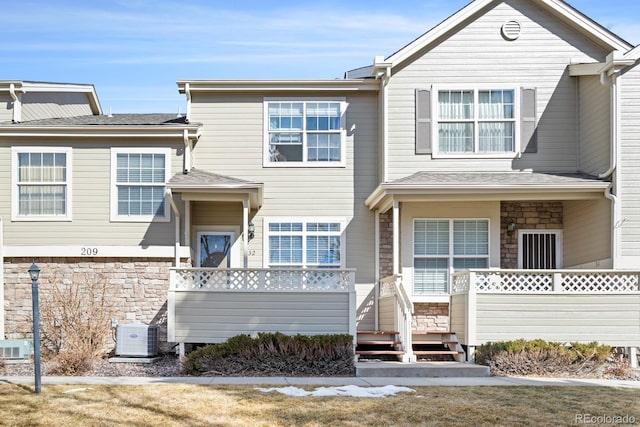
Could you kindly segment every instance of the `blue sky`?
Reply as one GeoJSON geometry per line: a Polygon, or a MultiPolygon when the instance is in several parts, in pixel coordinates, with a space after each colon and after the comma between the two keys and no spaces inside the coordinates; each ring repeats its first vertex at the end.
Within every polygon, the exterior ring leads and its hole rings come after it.
{"type": "MultiPolygon", "coordinates": [[[[178,94],[175,81],[179,79],[312,79],[341,78],[346,70],[370,64],[376,55],[388,56],[467,4],[470,0],[370,0],[366,1],[320,0],[311,2],[287,0],[270,1],[188,0],[134,0],[112,1],[61,0],[39,1],[24,0],[0,15],[0,64],[3,71],[0,80],[27,80],[94,84],[105,113],[184,112],[185,98],[178,94]]],[[[640,44],[640,0],[568,0],[571,5],[634,45],[640,44]]]]}

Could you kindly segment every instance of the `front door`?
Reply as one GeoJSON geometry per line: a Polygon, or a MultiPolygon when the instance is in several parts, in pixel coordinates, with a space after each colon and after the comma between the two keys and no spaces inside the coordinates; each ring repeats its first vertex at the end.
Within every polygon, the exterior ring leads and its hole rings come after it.
{"type": "Polygon", "coordinates": [[[198,250],[197,259],[198,263],[197,267],[224,268],[231,268],[231,250],[236,233],[223,231],[217,232],[212,231],[210,232],[198,232],[197,236],[198,240],[198,250]]]}

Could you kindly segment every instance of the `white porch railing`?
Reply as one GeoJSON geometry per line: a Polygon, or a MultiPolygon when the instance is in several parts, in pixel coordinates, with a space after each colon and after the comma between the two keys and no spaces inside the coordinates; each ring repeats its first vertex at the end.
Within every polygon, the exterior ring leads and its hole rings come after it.
{"type": "Polygon", "coordinates": [[[351,269],[227,269],[205,268],[170,268],[170,285],[173,290],[184,290],[256,292],[266,291],[267,292],[290,291],[303,292],[341,291],[348,292],[355,291],[355,270],[351,269]]]}
{"type": "Polygon", "coordinates": [[[279,332],[292,335],[342,334],[347,333],[353,336],[355,350],[356,340],[356,312],[355,269],[225,269],[203,268],[171,268],[167,307],[168,341],[182,343],[220,343],[237,334],[253,334],[263,332],[279,332]]]}
{"type": "Polygon", "coordinates": [[[380,298],[384,298],[395,297],[396,305],[395,311],[396,315],[395,323],[399,334],[399,339],[402,343],[402,349],[405,353],[403,361],[414,361],[412,345],[412,315],[414,307],[402,283],[402,275],[393,275],[380,280],[380,298]]]}
{"type": "Polygon", "coordinates": [[[452,277],[452,294],[466,293],[471,289],[478,293],[532,293],[536,294],[553,293],[587,294],[600,293],[627,293],[640,291],[640,272],[632,271],[592,270],[466,270],[466,271],[454,273],[452,277]]]}
{"type": "Polygon", "coordinates": [[[597,342],[617,347],[627,347],[632,365],[637,365],[637,349],[640,345],[640,271],[592,270],[491,270],[483,269],[453,273],[450,311],[452,325],[462,342],[469,347],[469,356],[473,354],[473,347],[487,342],[520,339],[542,339],[561,342],[597,342]]]}

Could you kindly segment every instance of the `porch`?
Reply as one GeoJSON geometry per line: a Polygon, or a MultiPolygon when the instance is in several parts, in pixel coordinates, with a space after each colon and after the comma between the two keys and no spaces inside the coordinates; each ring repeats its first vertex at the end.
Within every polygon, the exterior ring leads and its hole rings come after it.
{"type": "MultiPolygon", "coordinates": [[[[637,366],[637,350],[640,345],[640,271],[599,270],[533,270],[471,269],[452,274],[449,308],[450,329],[455,332],[456,341],[467,349],[467,360],[473,360],[474,347],[488,342],[523,339],[540,339],[559,342],[597,342],[611,346],[626,348],[631,362],[637,366]]],[[[382,328],[398,331],[398,348],[402,350],[405,360],[416,360],[412,351],[415,329],[412,325],[413,305],[400,275],[395,275],[383,279],[380,284],[379,321],[382,328]]]]}
{"type": "Polygon", "coordinates": [[[311,335],[322,334],[350,334],[356,337],[356,310],[355,269],[285,269],[243,268],[239,269],[223,268],[171,268],[170,273],[170,289],[168,293],[168,341],[180,343],[219,343],[239,334],[256,334],[260,332],[279,332],[292,335],[297,334],[311,335]]]}

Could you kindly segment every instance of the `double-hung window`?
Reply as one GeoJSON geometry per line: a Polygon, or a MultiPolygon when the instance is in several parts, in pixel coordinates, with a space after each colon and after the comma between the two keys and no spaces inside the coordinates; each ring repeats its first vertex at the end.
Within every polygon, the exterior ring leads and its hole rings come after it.
{"type": "Polygon", "coordinates": [[[346,105],[345,101],[340,99],[322,100],[281,100],[271,99],[265,101],[265,166],[340,166],[344,164],[345,149],[344,114],[346,105]]]}
{"type": "Polygon", "coordinates": [[[343,258],[344,243],[342,239],[343,225],[341,221],[311,220],[268,220],[266,224],[268,238],[266,242],[266,250],[269,267],[274,268],[340,268],[343,264],[343,258]]]}
{"type": "Polygon", "coordinates": [[[149,221],[153,220],[168,221],[169,217],[168,206],[165,200],[165,189],[170,169],[170,149],[119,149],[113,148],[112,153],[112,179],[111,220],[116,221],[149,221]]]}
{"type": "Polygon", "coordinates": [[[437,293],[446,293],[449,289],[449,279],[452,272],[473,268],[487,268],[489,261],[489,221],[485,219],[414,219],[414,294],[437,293]]]}
{"type": "Polygon", "coordinates": [[[438,90],[437,95],[437,121],[438,153],[451,155],[475,153],[481,154],[512,153],[516,152],[516,110],[515,89],[476,89],[474,90],[438,90]]]}
{"type": "Polygon", "coordinates": [[[13,220],[71,220],[71,148],[33,147],[12,147],[13,177],[13,189],[12,216],[13,220]]]}

